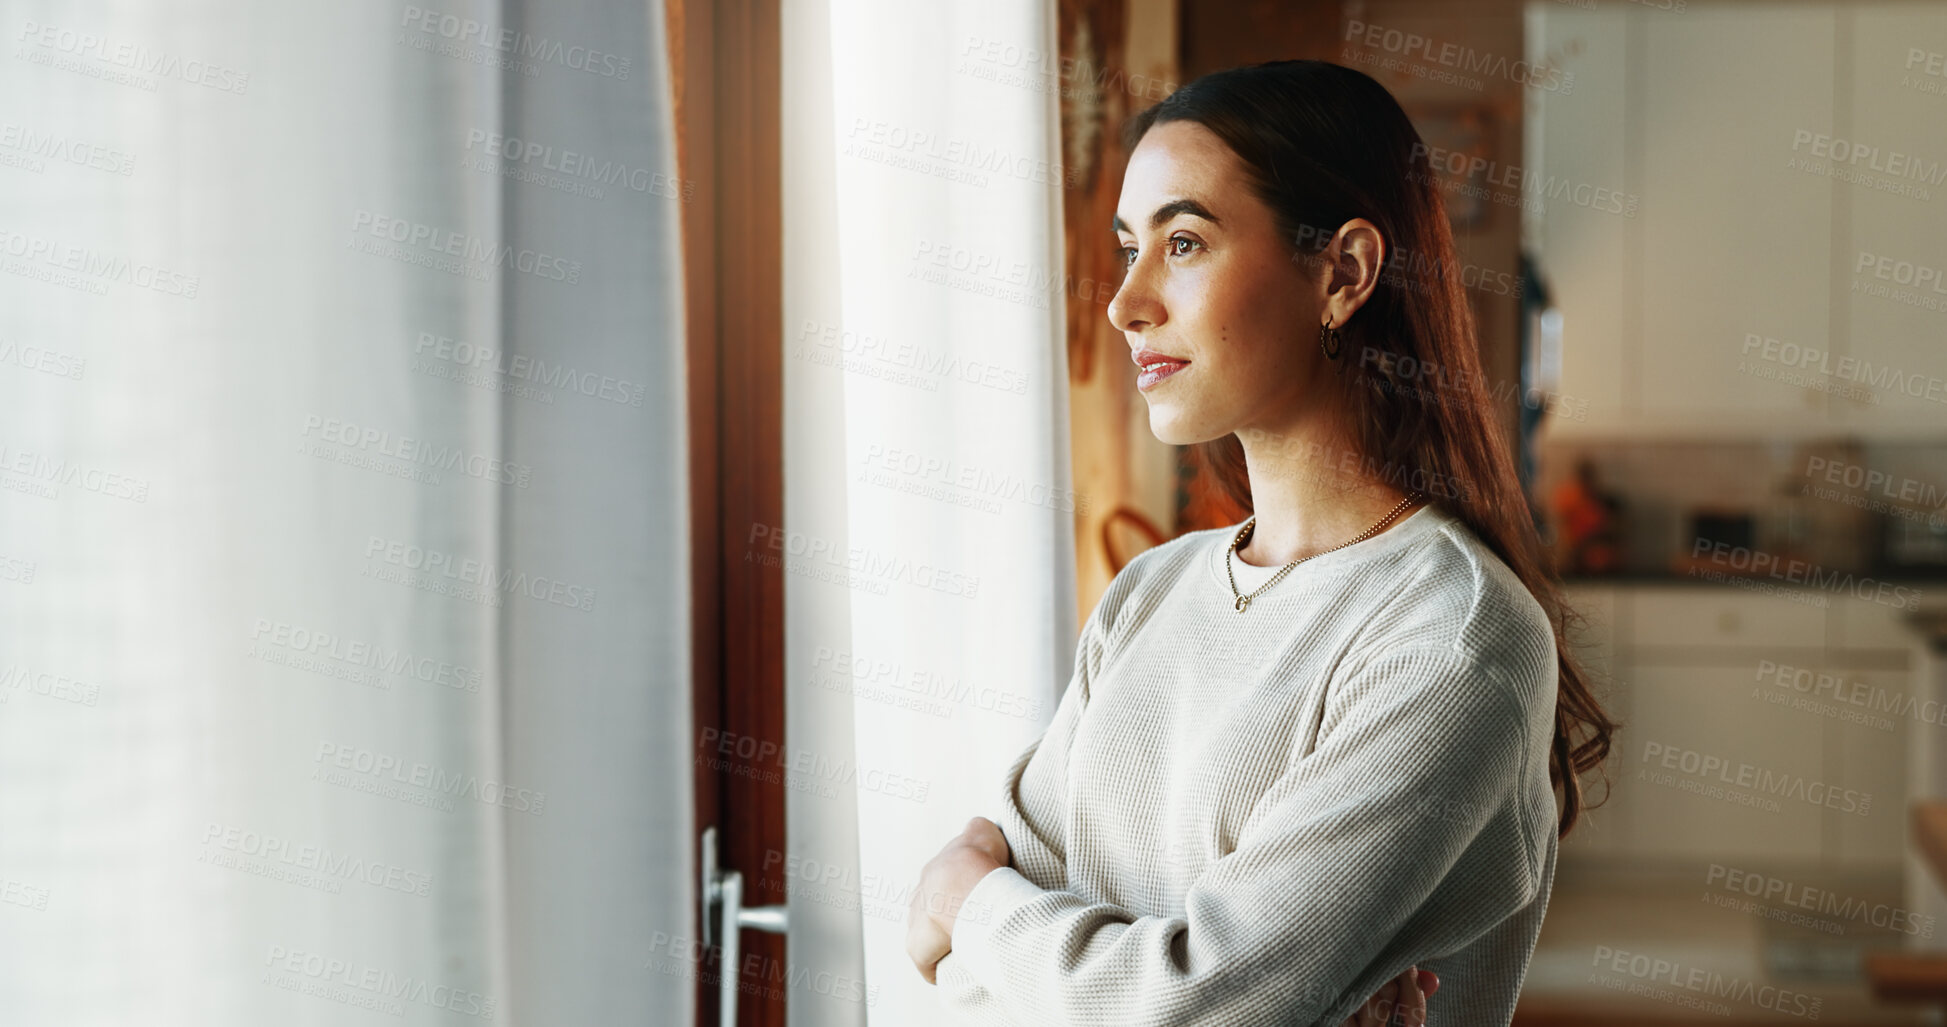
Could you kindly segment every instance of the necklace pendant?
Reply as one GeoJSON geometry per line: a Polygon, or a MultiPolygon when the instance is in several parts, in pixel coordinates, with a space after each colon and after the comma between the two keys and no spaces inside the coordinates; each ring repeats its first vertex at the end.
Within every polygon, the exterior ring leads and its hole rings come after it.
{"type": "Polygon", "coordinates": [[[1235,601],[1234,606],[1236,611],[1240,613],[1245,612],[1250,602],[1250,596],[1238,596],[1235,601]]]}

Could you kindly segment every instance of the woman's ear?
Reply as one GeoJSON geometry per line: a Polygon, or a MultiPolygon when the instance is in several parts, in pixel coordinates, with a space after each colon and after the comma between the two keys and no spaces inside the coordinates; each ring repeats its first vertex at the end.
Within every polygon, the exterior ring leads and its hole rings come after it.
{"type": "Polygon", "coordinates": [[[1376,287],[1388,256],[1385,240],[1376,225],[1364,218],[1355,218],[1340,226],[1326,250],[1328,272],[1321,280],[1323,308],[1335,326],[1343,326],[1369,298],[1376,287]]]}

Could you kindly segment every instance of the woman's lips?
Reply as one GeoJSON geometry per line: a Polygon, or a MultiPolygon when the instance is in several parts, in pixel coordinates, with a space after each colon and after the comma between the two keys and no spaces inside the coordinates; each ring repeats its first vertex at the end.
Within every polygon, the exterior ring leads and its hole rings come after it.
{"type": "Polygon", "coordinates": [[[1139,374],[1137,385],[1139,391],[1147,391],[1188,366],[1188,362],[1179,362],[1163,361],[1161,366],[1153,370],[1145,368],[1139,374]]]}

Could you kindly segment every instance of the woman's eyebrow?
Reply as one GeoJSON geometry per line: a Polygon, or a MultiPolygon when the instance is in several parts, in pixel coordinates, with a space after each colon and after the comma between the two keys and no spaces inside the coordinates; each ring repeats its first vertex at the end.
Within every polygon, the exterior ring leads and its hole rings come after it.
{"type": "MultiPolygon", "coordinates": [[[[1221,227],[1221,220],[1195,199],[1181,198],[1169,201],[1157,208],[1149,218],[1149,226],[1152,231],[1160,228],[1179,214],[1188,214],[1202,219],[1221,227]]],[[[1118,214],[1113,216],[1112,229],[1117,232],[1132,232],[1126,223],[1118,214]]]]}

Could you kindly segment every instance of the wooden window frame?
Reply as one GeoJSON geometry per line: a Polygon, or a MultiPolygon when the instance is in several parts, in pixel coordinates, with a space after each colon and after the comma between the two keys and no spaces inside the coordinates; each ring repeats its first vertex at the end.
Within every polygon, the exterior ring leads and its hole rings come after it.
{"type": "MultiPolygon", "coordinates": [[[[731,774],[704,761],[703,740],[729,736],[785,745],[783,567],[743,559],[755,526],[783,527],[781,192],[781,13],[779,0],[668,0],[665,8],[679,176],[695,189],[681,209],[690,472],[694,791],[697,830],[717,826],[720,866],[743,872],[748,905],[784,904],[786,881],[781,873],[766,874],[766,853],[786,850],[786,793],[780,775],[731,774]]],[[[754,984],[769,985],[786,962],[785,936],[745,930],[739,967],[703,963],[696,984],[698,1026],[718,1024],[718,974],[755,966],[754,984]]],[[[785,989],[762,986],[741,992],[739,1027],[785,1027],[785,989]]],[[[702,926],[692,912],[693,938],[702,926]]]]}

